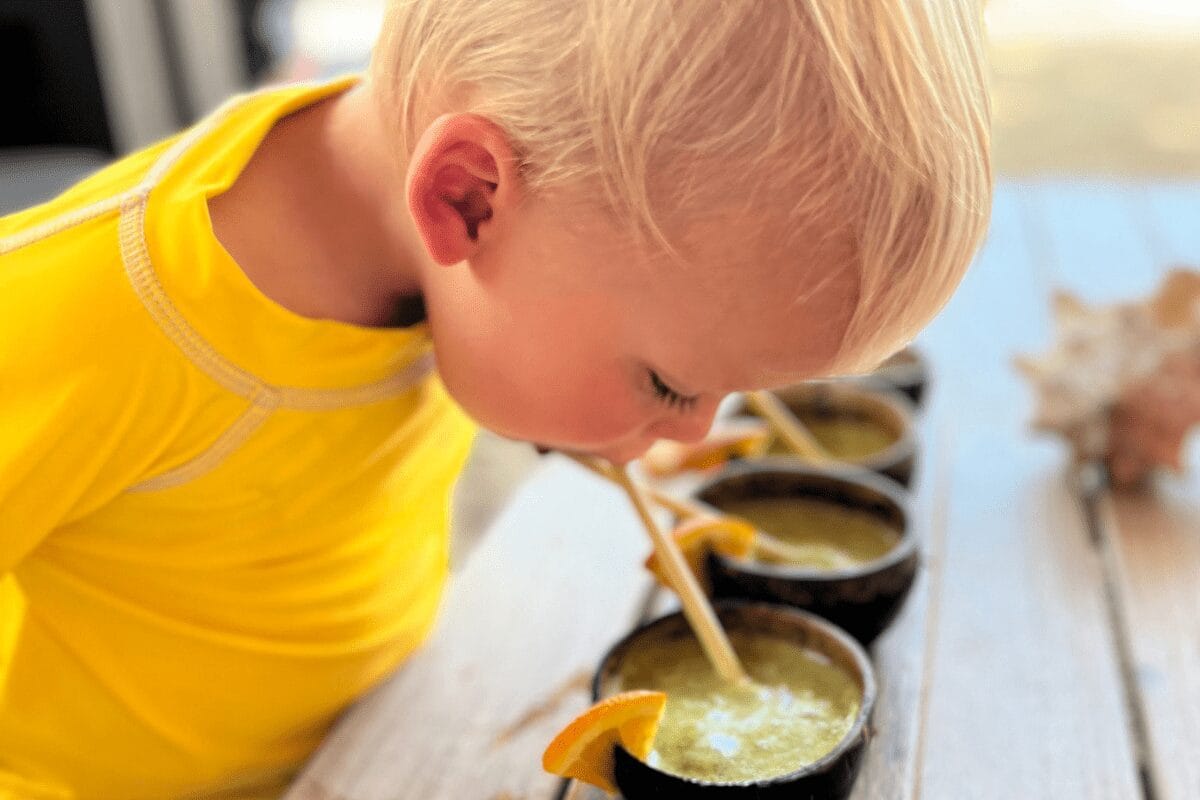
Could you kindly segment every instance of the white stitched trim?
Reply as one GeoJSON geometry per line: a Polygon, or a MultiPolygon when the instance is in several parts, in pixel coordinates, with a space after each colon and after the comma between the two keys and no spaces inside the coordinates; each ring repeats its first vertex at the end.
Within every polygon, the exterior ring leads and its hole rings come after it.
{"type": "Polygon", "coordinates": [[[268,419],[275,409],[274,403],[254,403],[201,454],[179,466],[129,487],[129,492],[144,492],[161,490],[181,485],[208,472],[214,468],[239,447],[268,419]]]}
{"type": "Polygon", "coordinates": [[[0,255],[4,255],[88,221],[118,210],[135,197],[147,195],[152,187],[159,181],[167,169],[201,136],[206,133],[239,102],[244,99],[244,95],[231,98],[202,123],[174,143],[150,168],[139,184],[117,195],[65,213],[42,224],[0,239],[0,255]]]}
{"type": "Polygon", "coordinates": [[[208,133],[243,98],[234,98],[176,143],[153,165],[140,185],[133,191],[118,198],[113,207],[120,206],[119,237],[122,260],[131,286],[153,320],[189,360],[224,388],[251,401],[250,407],[202,453],[184,464],[136,484],[129,491],[155,491],[181,485],[215,468],[242,444],[279,408],[319,411],[366,404],[397,395],[414,387],[435,369],[433,353],[426,353],[397,373],[374,383],[338,389],[316,389],[269,384],[225,358],[193,328],[169,298],[154,269],[146,238],[145,217],[151,191],[174,164],[200,138],[208,133]]]}
{"type": "Polygon", "coordinates": [[[82,223],[119,210],[118,235],[121,258],[132,288],[151,318],[188,359],[226,390],[250,400],[251,405],[207,450],[186,463],[132,486],[130,491],[150,491],[180,485],[214,468],[240,445],[279,408],[319,411],[366,404],[391,397],[413,388],[434,369],[433,353],[426,353],[398,373],[370,384],[336,389],[320,389],[271,385],[222,356],[191,326],[170,299],[157,276],[150,257],[145,228],[145,217],[150,193],[172,166],[199,140],[216,127],[231,110],[251,95],[233,97],[201,123],[181,137],[152,165],[139,185],[115,196],[69,212],[37,226],[0,239],[0,255],[6,254],[82,223]]]}
{"type": "MultiPolygon", "coordinates": [[[[246,441],[283,403],[286,392],[263,390],[255,393],[251,405],[203,452],[185,463],[130,487],[131,492],[158,491],[182,485],[212,470],[246,441]]],[[[355,405],[355,398],[338,397],[336,404],[329,398],[300,397],[288,406],[293,409],[310,411],[329,410],[345,405],[355,405]]],[[[409,387],[432,369],[432,354],[417,360],[391,380],[398,387],[409,387]]],[[[378,383],[363,388],[374,391],[378,383]]]]}
{"type": "Polygon", "coordinates": [[[170,301],[159,281],[151,262],[145,237],[144,223],[148,196],[142,195],[135,198],[122,209],[119,230],[120,249],[127,276],[135,292],[150,315],[158,325],[189,359],[222,386],[232,392],[249,399],[261,385],[253,375],[227,361],[197,332],[190,326],[170,301]]]}
{"type": "Polygon", "coordinates": [[[120,241],[123,260],[129,280],[146,309],[164,332],[194,364],[228,390],[249,399],[261,393],[279,397],[279,407],[309,410],[323,410],[370,403],[393,396],[413,387],[433,369],[433,354],[425,354],[400,372],[375,382],[353,387],[326,389],[273,385],[267,383],[222,356],[186,320],[170,300],[153,269],[145,236],[145,216],[148,194],[134,197],[122,210],[120,225],[120,241]]]}
{"type": "Polygon", "coordinates": [[[210,132],[232,109],[245,100],[246,95],[231,99],[202,123],[177,141],[150,169],[137,191],[127,196],[128,202],[123,205],[120,226],[121,253],[130,281],[143,304],[168,337],[200,368],[222,386],[243,397],[251,398],[257,395],[277,396],[279,407],[309,410],[325,410],[370,403],[396,395],[413,387],[434,369],[431,353],[419,358],[400,372],[376,382],[355,387],[324,389],[271,385],[233,363],[216,351],[186,320],[170,300],[154,271],[145,234],[145,214],[150,192],[170,169],[195,142],[210,132]]]}
{"type": "Polygon", "coordinates": [[[135,189],[69,212],[37,226],[0,239],[0,255],[8,254],[47,237],[63,231],[87,221],[115,211],[128,199],[136,194],[139,189],[135,189]]]}
{"type": "Polygon", "coordinates": [[[426,353],[415,360],[399,372],[377,382],[360,386],[337,389],[311,389],[295,387],[271,387],[280,396],[280,407],[292,409],[313,411],[330,410],[349,406],[364,405],[397,395],[414,387],[434,370],[434,357],[432,353],[426,353]]]}

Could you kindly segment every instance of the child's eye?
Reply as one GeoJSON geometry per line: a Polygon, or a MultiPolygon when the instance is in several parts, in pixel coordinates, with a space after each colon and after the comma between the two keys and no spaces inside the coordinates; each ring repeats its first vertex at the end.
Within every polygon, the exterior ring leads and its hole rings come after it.
{"type": "Polygon", "coordinates": [[[671,388],[654,370],[648,370],[651,388],[658,399],[670,407],[685,411],[693,407],[697,401],[697,397],[684,395],[671,388]]]}

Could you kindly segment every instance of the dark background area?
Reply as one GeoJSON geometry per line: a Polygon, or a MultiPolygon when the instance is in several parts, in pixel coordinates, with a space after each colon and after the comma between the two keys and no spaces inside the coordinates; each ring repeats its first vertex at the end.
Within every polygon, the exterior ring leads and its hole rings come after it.
{"type": "Polygon", "coordinates": [[[0,147],[63,145],[98,149],[112,155],[115,151],[105,112],[84,0],[3,0],[0,4],[0,73],[5,77],[0,83],[0,106],[9,110],[0,123],[0,147]]]}
{"type": "MultiPolygon", "coordinates": [[[[61,146],[94,149],[112,157],[118,149],[108,121],[101,78],[85,0],[0,0],[0,90],[0,104],[11,111],[0,120],[0,148],[61,146]]],[[[272,53],[257,29],[256,19],[264,0],[233,0],[230,5],[237,17],[240,45],[251,83],[257,83],[274,65],[272,53]]],[[[179,76],[177,36],[163,0],[154,0],[155,24],[166,44],[166,58],[175,101],[174,114],[180,127],[193,121],[202,110],[189,101],[179,76]]],[[[216,0],[189,0],[193,2],[212,2],[216,0]]]]}

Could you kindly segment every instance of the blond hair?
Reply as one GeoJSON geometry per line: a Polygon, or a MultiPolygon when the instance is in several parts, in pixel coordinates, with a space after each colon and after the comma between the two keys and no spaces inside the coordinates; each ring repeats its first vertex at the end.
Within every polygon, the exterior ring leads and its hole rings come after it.
{"type": "Polygon", "coordinates": [[[404,154],[435,114],[454,109],[486,116],[507,131],[531,191],[578,184],[595,187],[615,217],[669,249],[675,223],[719,204],[777,220],[781,248],[798,230],[821,231],[854,242],[858,302],[843,338],[841,368],[868,369],[910,339],[950,297],[982,237],[990,211],[989,108],[984,77],[979,0],[391,0],[372,63],[370,80],[380,94],[404,154]]]}

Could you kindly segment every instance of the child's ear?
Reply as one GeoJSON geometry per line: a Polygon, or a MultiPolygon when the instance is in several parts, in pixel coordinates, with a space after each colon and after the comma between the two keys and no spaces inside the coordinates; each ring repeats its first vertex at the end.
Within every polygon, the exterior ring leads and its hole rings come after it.
{"type": "Polygon", "coordinates": [[[502,130],[488,120],[469,114],[450,114],[437,118],[425,131],[414,149],[407,176],[407,201],[416,228],[431,258],[439,264],[450,265],[469,259],[504,223],[507,210],[514,207],[519,193],[518,175],[511,148],[502,130]]]}

